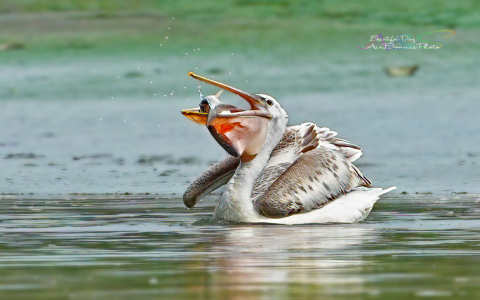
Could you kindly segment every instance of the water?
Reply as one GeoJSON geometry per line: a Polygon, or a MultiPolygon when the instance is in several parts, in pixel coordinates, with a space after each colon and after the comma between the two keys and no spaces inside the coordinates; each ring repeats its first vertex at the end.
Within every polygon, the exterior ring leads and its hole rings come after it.
{"type": "Polygon", "coordinates": [[[447,297],[474,299],[480,295],[480,276],[478,269],[480,254],[480,195],[451,195],[444,197],[425,195],[393,195],[383,198],[367,221],[359,224],[318,226],[219,225],[208,221],[215,200],[204,201],[200,207],[190,211],[183,207],[180,199],[148,195],[72,195],[68,197],[34,197],[2,196],[0,204],[1,235],[0,270],[0,293],[3,299],[28,299],[35,295],[35,299],[132,299],[155,298],[174,299],[287,299],[300,296],[347,299],[362,297],[366,298],[447,297]]]}
{"type": "MultiPolygon", "coordinates": [[[[174,97],[149,100],[87,101],[1,101],[0,138],[0,161],[2,165],[0,188],[1,193],[26,194],[105,193],[151,193],[179,197],[189,183],[213,162],[227,156],[205,129],[185,119],[179,112],[183,108],[192,107],[198,103],[198,96],[192,95],[184,98],[174,97]]],[[[364,147],[364,156],[357,162],[361,169],[378,186],[397,186],[400,192],[452,193],[457,192],[480,193],[480,152],[476,137],[480,129],[476,116],[480,108],[474,88],[456,92],[454,104],[451,93],[431,90],[426,94],[370,93],[366,94],[332,93],[308,93],[297,95],[281,95],[277,97],[289,114],[291,124],[311,121],[338,131],[340,136],[364,147]]]]}
{"type": "Polygon", "coordinates": [[[369,99],[358,97],[350,112],[336,106],[336,96],[323,96],[321,109],[304,109],[318,101],[318,95],[305,95],[299,102],[285,101],[293,121],[313,120],[336,129],[353,141],[361,141],[367,155],[359,161],[362,169],[379,186],[397,185],[399,189],[383,198],[365,223],[347,225],[270,226],[262,225],[222,225],[209,221],[218,194],[213,195],[191,211],[183,207],[181,195],[187,184],[212,162],[225,156],[204,129],[189,123],[178,113],[179,108],[192,106],[190,98],[160,101],[74,102],[43,101],[1,102],[3,117],[1,146],[2,174],[0,204],[0,294],[2,299],[93,299],[98,298],[121,299],[142,298],[187,299],[285,299],[304,296],[347,299],[352,298],[462,297],[472,299],[480,295],[480,274],[477,267],[480,260],[480,197],[478,193],[478,154],[471,133],[478,129],[473,111],[466,110],[468,102],[456,104],[466,117],[456,122],[444,122],[450,115],[447,99],[439,97],[426,98],[411,115],[398,114],[414,103],[393,97],[389,105],[378,103],[374,112],[365,108],[369,99]],[[425,114],[434,100],[439,114],[430,115],[428,125],[417,118],[425,114]],[[448,142],[443,143],[442,136],[448,136],[448,142]],[[343,122],[344,118],[359,122],[343,122]]]}
{"type": "Polygon", "coordinates": [[[480,220],[480,152],[477,138],[480,127],[477,116],[480,109],[476,84],[477,71],[463,54],[452,57],[439,52],[424,55],[419,73],[412,78],[388,78],[381,72],[381,64],[393,62],[377,53],[359,63],[359,54],[317,58],[297,65],[258,57],[221,58],[215,62],[207,58],[175,59],[165,62],[164,73],[155,73],[157,65],[135,61],[117,62],[63,58],[67,63],[54,62],[6,64],[7,72],[0,74],[1,95],[0,108],[0,299],[129,299],[133,298],[196,299],[286,299],[309,296],[321,299],[443,297],[474,299],[480,296],[480,220]],[[180,109],[197,105],[196,84],[184,76],[199,61],[201,69],[218,65],[226,66],[217,79],[229,78],[241,88],[271,92],[289,112],[291,124],[309,121],[337,130],[340,136],[364,147],[364,156],[357,162],[361,169],[379,187],[398,186],[397,190],[383,197],[365,223],[348,225],[269,226],[217,224],[209,220],[218,194],[209,197],[191,211],[183,207],[181,196],[187,185],[211,163],[225,157],[225,153],[214,141],[205,129],[187,121],[179,114],[180,109]],[[125,78],[138,65],[143,66],[144,77],[125,78]],[[252,70],[262,70],[257,80],[249,80],[252,70]]]}

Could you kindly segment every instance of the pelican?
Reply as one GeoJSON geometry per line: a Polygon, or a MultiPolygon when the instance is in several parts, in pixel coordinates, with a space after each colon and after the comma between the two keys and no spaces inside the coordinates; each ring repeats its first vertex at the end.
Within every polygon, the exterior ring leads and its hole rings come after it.
{"type": "Polygon", "coordinates": [[[198,108],[181,110],[183,115],[195,122],[206,126],[214,138],[230,156],[209,168],[189,186],[183,196],[184,204],[189,208],[193,207],[204,195],[226,184],[226,188],[215,208],[214,218],[221,221],[240,223],[267,223],[293,225],[297,224],[328,223],[353,223],[361,221],[366,218],[381,195],[396,188],[381,189],[371,187],[371,183],[353,163],[362,155],[361,148],[345,140],[336,137],[336,132],[310,122],[287,127],[288,115],[275,98],[265,94],[251,94],[226,84],[189,72],[191,77],[237,95],[249,103],[250,109],[246,110],[220,102],[220,92],[215,95],[201,96],[201,102],[198,108]]]}

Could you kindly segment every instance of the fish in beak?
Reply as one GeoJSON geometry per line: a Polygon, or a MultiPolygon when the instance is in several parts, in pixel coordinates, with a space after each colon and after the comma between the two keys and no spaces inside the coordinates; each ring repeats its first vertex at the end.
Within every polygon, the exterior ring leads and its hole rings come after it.
{"type": "Polygon", "coordinates": [[[190,109],[183,109],[181,112],[183,115],[192,121],[198,124],[206,125],[207,120],[208,116],[208,112],[203,112],[199,109],[201,108],[192,108],[190,109]]]}
{"type": "Polygon", "coordinates": [[[241,109],[232,105],[224,104],[219,100],[219,94],[208,96],[203,98],[198,108],[188,109],[182,110],[182,114],[194,122],[205,125],[218,143],[230,154],[236,157],[240,157],[245,161],[253,159],[257,153],[261,150],[265,141],[268,123],[272,116],[265,108],[264,99],[257,95],[248,93],[236,88],[223,83],[218,82],[190,72],[189,75],[196,79],[210,84],[237,95],[249,103],[251,109],[247,110],[241,109]]]}

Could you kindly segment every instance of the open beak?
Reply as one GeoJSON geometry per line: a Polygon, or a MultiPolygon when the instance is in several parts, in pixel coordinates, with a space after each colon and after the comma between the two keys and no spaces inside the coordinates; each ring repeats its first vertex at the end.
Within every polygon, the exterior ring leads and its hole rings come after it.
{"type": "MultiPolygon", "coordinates": [[[[231,86],[196,74],[189,71],[188,75],[196,79],[215,86],[233,93],[241,97],[250,104],[251,110],[245,110],[237,109],[230,111],[224,110],[214,117],[230,118],[245,117],[261,117],[269,119],[273,118],[269,113],[258,109],[259,106],[265,106],[264,101],[258,96],[241,90],[231,86]]],[[[206,125],[209,118],[208,112],[203,111],[199,108],[194,108],[190,109],[185,109],[180,112],[189,119],[199,124],[206,125]]],[[[220,93],[217,93],[217,99],[220,93]]],[[[209,119],[213,119],[211,115],[209,119]]]]}
{"type": "Polygon", "coordinates": [[[250,105],[252,109],[258,108],[257,107],[257,105],[263,105],[263,101],[262,100],[259,96],[251,94],[236,88],[223,83],[212,80],[202,76],[196,74],[192,72],[189,72],[188,75],[196,79],[215,86],[228,91],[237,95],[241,97],[247,101],[250,105]]]}
{"type": "Polygon", "coordinates": [[[182,110],[182,114],[194,122],[205,125],[215,139],[227,152],[236,157],[246,155],[245,157],[254,157],[261,149],[265,140],[267,124],[268,120],[272,119],[272,115],[265,109],[266,105],[260,96],[248,93],[234,87],[204,77],[189,71],[190,76],[196,79],[228,91],[239,96],[248,102],[251,108],[248,110],[241,109],[232,105],[224,104],[218,101],[218,96],[207,96],[208,108],[202,106],[203,100],[199,108],[188,109],[182,110]],[[208,97],[214,97],[213,99],[208,97]]]}
{"type": "Polygon", "coordinates": [[[208,114],[208,112],[202,112],[199,107],[198,108],[184,109],[181,112],[184,116],[198,124],[205,125],[207,124],[208,114]]]}

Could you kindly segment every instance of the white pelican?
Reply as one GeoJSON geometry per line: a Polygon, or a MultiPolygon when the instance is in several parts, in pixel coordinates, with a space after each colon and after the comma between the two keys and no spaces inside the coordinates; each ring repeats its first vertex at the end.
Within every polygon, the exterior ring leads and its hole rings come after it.
{"type": "Polygon", "coordinates": [[[394,189],[370,188],[371,183],[353,163],[357,159],[362,155],[361,148],[335,136],[336,132],[324,127],[319,127],[313,123],[305,123],[294,126],[287,126],[288,114],[273,97],[263,94],[251,94],[230,86],[189,72],[192,77],[238,95],[250,104],[250,110],[244,110],[232,105],[224,104],[219,100],[219,94],[203,97],[198,108],[182,110],[182,114],[195,122],[206,125],[213,137],[231,156],[212,166],[189,186],[183,197],[186,207],[193,207],[201,197],[221,186],[228,184],[215,209],[214,215],[215,219],[232,222],[249,223],[299,224],[318,223],[353,223],[365,219],[380,196],[394,189]]]}

